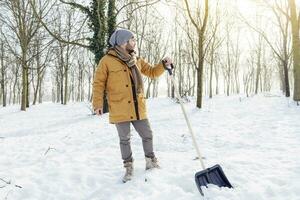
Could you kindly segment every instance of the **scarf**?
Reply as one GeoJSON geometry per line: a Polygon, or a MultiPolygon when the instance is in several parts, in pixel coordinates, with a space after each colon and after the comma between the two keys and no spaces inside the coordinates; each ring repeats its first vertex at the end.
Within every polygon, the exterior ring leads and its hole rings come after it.
{"type": "Polygon", "coordinates": [[[135,52],[128,53],[127,51],[118,46],[116,46],[112,49],[115,50],[118,58],[125,62],[129,69],[131,70],[133,82],[134,82],[135,88],[137,94],[142,93],[144,90],[144,88],[142,76],[136,64],[136,59],[135,52]]]}

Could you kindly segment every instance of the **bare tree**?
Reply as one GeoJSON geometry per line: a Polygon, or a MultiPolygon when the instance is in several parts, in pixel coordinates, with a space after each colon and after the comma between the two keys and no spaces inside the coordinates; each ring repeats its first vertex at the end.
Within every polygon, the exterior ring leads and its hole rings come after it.
{"type": "MultiPolygon", "coordinates": [[[[7,19],[1,19],[5,24],[6,27],[13,33],[14,33],[19,43],[21,51],[19,54],[18,58],[22,67],[22,93],[21,110],[26,110],[26,107],[29,107],[29,82],[28,78],[29,70],[29,63],[32,58],[29,51],[35,35],[40,27],[40,24],[34,19],[32,10],[28,1],[22,0],[4,0],[2,4],[5,8],[7,12],[11,14],[11,18],[7,19]]],[[[41,14],[43,11],[43,7],[39,11],[41,14]]],[[[9,38],[5,37],[8,42],[9,38]]],[[[9,42],[6,43],[9,44],[9,42]]]]}
{"type": "MultiPolygon", "coordinates": [[[[57,63],[55,67],[56,72],[54,73],[56,77],[57,89],[56,88],[57,95],[55,96],[59,96],[56,100],[61,102],[61,104],[66,105],[69,99],[69,93],[70,95],[69,86],[69,78],[71,62],[71,56],[74,52],[76,45],[69,43],[68,43],[57,41],[57,45],[55,48],[55,52],[57,63]]],[[[59,13],[57,20],[55,24],[58,29],[57,35],[60,37],[64,37],[68,41],[72,41],[72,33],[74,25],[74,10],[68,10],[70,9],[66,10],[65,11],[66,22],[64,25],[62,21],[61,21],[63,17],[59,13]]]]}
{"type": "MultiPolygon", "coordinates": [[[[138,57],[142,57],[146,59],[150,63],[159,63],[166,52],[166,45],[167,41],[164,40],[163,33],[163,27],[161,26],[163,19],[162,17],[158,16],[156,9],[153,7],[153,3],[155,3],[158,1],[146,1],[141,5],[133,3],[131,5],[129,0],[126,5],[130,5],[126,9],[126,18],[130,20],[124,20],[119,24],[135,32],[137,44],[137,49],[138,57]]],[[[145,86],[146,98],[158,96],[158,79],[153,79],[146,77],[144,78],[145,86]]]]}
{"type": "Polygon", "coordinates": [[[219,38],[217,34],[219,30],[220,22],[219,9],[216,9],[216,12],[215,17],[216,17],[212,32],[212,41],[209,50],[209,57],[208,62],[210,67],[209,70],[209,98],[212,98],[213,94],[213,75],[214,67],[216,67],[216,51],[221,45],[223,41],[219,38]]]}
{"type": "Polygon", "coordinates": [[[279,44],[277,47],[270,42],[266,35],[266,34],[261,31],[257,31],[264,36],[264,38],[270,46],[278,60],[281,67],[283,67],[279,70],[283,72],[281,77],[280,78],[281,81],[283,86],[282,88],[284,93],[285,93],[286,97],[290,96],[289,72],[288,68],[291,52],[290,53],[289,32],[289,16],[286,14],[283,15],[282,12],[284,13],[288,13],[289,9],[288,2],[276,1],[278,0],[275,1],[275,5],[270,4],[270,2],[265,0],[264,1],[264,2],[272,11],[276,18],[277,24],[279,28],[280,34],[281,39],[279,40],[279,44]]]}
{"type": "Polygon", "coordinates": [[[197,40],[198,46],[197,45],[198,53],[198,59],[197,78],[197,82],[198,80],[197,87],[197,107],[200,108],[202,107],[202,103],[203,83],[203,75],[204,61],[205,55],[204,42],[206,37],[205,33],[208,19],[209,11],[209,9],[208,0],[204,0],[204,16],[202,20],[200,18],[200,8],[197,8],[198,12],[195,14],[199,17],[196,19],[192,16],[192,12],[190,8],[189,4],[187,0],[184,0],[187,9],[188,15],[192,23],[196,29],[197,31],[198,36],[197,40]]]}
{"type": "Polygon", "coordinates": [[[260,81],[261,81],[261,76],[260,78],[261,74],[262,62],[263,45],[262,36],[260,35],[258,37],[259,39],[258,40],[256,52],[256,70],[255,87],[255,94],[258,94],[258,90],[260,81]]]}
{"type": "Polygon", "coordinates": [[[254,81],[254,72],[255,66],[254,55],[252,54],[251,53],[250,58],[247,59],[247,66],[246,64],[247,68],[245,69],[244,70],[243,75],[244,91],[245,92],[247,97],[251,96],[250,95],[251,89],[251,83],[253,79],[254,81]]]}
{"type": "Polygon", "coordinates": [[[281,39],[277,41],[280,41],[279,47],[271,41],[265,31],[260,28],[256,27],[252,25],[244,19],[243,20],[247,24],[255,31],[261,35],[273,52],[276,57],[279,61],[281,67],[283,67],[279,70],[282,71],[282,78],[279,79],[282,81],[283,89],[284,94],[285,93],[286,97],[290,97],[289,71],[288,69],[290,56],[289,43],[289,22],[291,18],[288,13],[289,13],[289,7],[290,7],[286,1],[286,3],[284,2],[275,0],[273,5],[268,0],[263,0],[264,4],[270,9],[271,9],[276,18],[277,23],[279,30],[281,39]]]}
{"type": "Polygon", "coordinates": [[[37,101],[42,104],[42,98],[43,92],[42,85],[45,74],[46,68],[51,59],[52,55],[52,47],[50,44],[54,40],[50,40],[50,42],[47,42],[45,38],[46,35],[44,33],[38,32],[34,38],[33,49],[35,56],[32,72],[32,77],[33,97],[33,105],[35,105],[37,101]]]}

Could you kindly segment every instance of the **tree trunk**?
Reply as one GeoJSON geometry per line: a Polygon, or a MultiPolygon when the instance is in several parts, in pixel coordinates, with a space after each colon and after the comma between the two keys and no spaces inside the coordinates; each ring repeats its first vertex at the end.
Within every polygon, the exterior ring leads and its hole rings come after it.
{"type": "Polygon", "coordinates": [[[289,4],[291,16],[292,32],[292,53],[293,57],[294,77],[294,95],[293,97],[294,101],[300,101],[300,51],[299,24],[299,20],[300,20],[297,15],[295,0],[289,0],[289,4]]]}
{"type": "Polygon", "coordinates": [[[219,93],[219,73],[217,67],[215,66],[214,70],[215,74],[215,78],[216,82],[215,84],[216,84],[215,90],[215,94],[218,95],[219,93]]]}
{"type": "MultiPolygon", "coordinates": [[[[70,50],[70,46],[68,43],[66,53],[66,62],[64,64],[64,97],[63,104],[66,105],[68,101],[69,97],[68,99],[68,88],[69,90],[68,83],[69,68],[70,62],[69,64],[70,50]]],[[[68,37],[70,37],[70,30],[69,28],[69,33],[68,37]]],[[[69,19],[68,23],[70,23],[71,20],[69,19]]],[[[69,27],[70,29],[70,24],[69,27]]]]}
{"type": "Polygon", "coordinates": [[[6,107],[7,104],[6,99],[6,92],[5,83],[6,75],[5,71],[6,71],[4,64],[4,44],[5,43],[1,42],[1,59],[0,57],[1,61],[1,83],[0,81],[1,86],[2,102],[3,107],[6,107]]]}
{"type": "Polygon", "coordinates": [[[40,81],[39,83],[38,100],[39,103],[42,103],[43,92],[42,91],[42,84],[44,76],[45,71],[44,73],[43,71],[43,75],[42,73],[40,81]]]}
{"type": "Polygon", "coordinates": [[[261,40],[259,43],[259,47],[257,55],[257,66],[255,84],[255,94],[258,94],[259,83],[260,79],[261,67],[261,40]]]}
{"type": "Polygon", "coordinates": [[[286,97],[290,97],[290,89],[289,80],[288,67],[288,63],[284,61],[283,63],[284,79],[284,85],[285,95],[286,97]]]}
{"type": "Polygon", "coordinates": [[[26,99],[27,95],[27,69],[25,64],[23,62],[22,64],[22,87],[21,108],[22,111],[26,111],[26,103],[27,97],[26,99]]]}
{"type": "MultiPolygon", "coordinates": [[[[37,100],[39,88],[41,80],[40,75],[41,71],[40,73],[40,68],[38,63],[37,68],[37,77],[36,88],[34,90],[34,96],[33,105],[35,105],[37,100]]],[[[38,55],[37,57],[39,57],[38,55]]]]}
{"type": "Polygon", "coordinates": [[[13,90],[12,93],[13,91],[13,104],[16,104],[16,87],[18,83],[18,66],[16,65],[15,64],[16,68],[14,79],[13,90]]]}
{"type": "Polygon", "coordinates": [[[202,108],[202,104],[203,86],[203,70],[204,60],[203,43],[203,38],[204,34],[202,33],[200,33],[198,39],[199,43],[198,46],[199,56],[197,72],[197,80],[198,78],[197,87],[197,101],[196,105],[198,108],[202,108]]]}
{"type": "Polygon", "coordinates": [[[153,80],[148,78],[148,84],[146,92],[146,98],[148,99],[150,96],[150,91],[152,83],[153,80]]]}
{"type": "Polygon", "coordinates": [[[29,70],[28,68],[27,68],[26,72],[27,70],[26,77],[26,83],[27,85],[26,90],[27,88],[26,97],[26,106],[28,109],[29,105],[29,93],[30,95],[29,91],[30,93],[29,88],[30,90],[29,85],[29,70]]]}
{"type": "Polygon", "coordinates": [[[212,98],[212,89],[213,91],[212,87],[213,71],[214,59],[213,55],[214,57],[214,45],[212,45],[211,55],[209,56],[211,56],[210,63],[210,68],[209,83],[209,98],[212,98]]]}
{"type": "MultiPolygon", "coordinates": [[[[36,53],[37,53],[35,61],[36,60],[37,71],[36,74],[37,77],[36,82],[36,88],[34,88],[34,96],[33,105],[35,105],[38,99],[38,95],[39,93],[42,80],[41,79],[43,71],[41,64],[40,55],[39,53],[40,49],[40,40],[37,38],[35,42],[36,53]]],[[[33,80],[34,82],[34,79],[33,80]]]]}
{"type": "Polygon", "coordinates": [[[65,99],[64,94],[64,75],[61,75],[60,84],[61,88],[60,86],[60,100],[61,104],[64,104],[64,97],[65,99]]]}

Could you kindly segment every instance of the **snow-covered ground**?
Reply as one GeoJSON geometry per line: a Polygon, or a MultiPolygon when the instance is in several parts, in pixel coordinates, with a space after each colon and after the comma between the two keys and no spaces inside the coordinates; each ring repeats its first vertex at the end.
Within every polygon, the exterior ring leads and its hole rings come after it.
{"type": "Polygon", "coordinates": [[[201,169],[199,161],[194,159],[196,155],[192,145],[192,141],[179,106],[171,100],[166,98],[148,99],[149,118],[154,132],[154,147],[162,169],[155,170],[145,173],[145,166],[141,140],[137,133],[132,129],[132,146],[135,162],[135,175],[132,181],[124,184],[120,181],[124,172],[120,154],[118,137],[115,126],[108,123],[108,116],[92,116],[86,104],[78,103],[65,106],[58,104],[49,103],[33,106],[26,112],[19,111],[19,106],[12,106],[0,109],[0,199],[15,200],[134,200],[142,199],[153,200],[197,200],[201,199],[222,200],[300,200],[300,107],[282,97],[270,95],[261,95],[250,98],[230,97],[216,97],[211,100],[205,99],[203,110],[195,109],[195,99],[185,105],[206,163],[207,167],[217,164],[221,165],[227,177],[233,185],[235,189],[219,188],[214,186],[204,189],[205,197],[201,197],[194,182],[194,174],[201,169]],[[2,181],[11,181],[11,184],[6,184],[2,181]],[[146,176],[148,181],[144,181],[146,176]]]}

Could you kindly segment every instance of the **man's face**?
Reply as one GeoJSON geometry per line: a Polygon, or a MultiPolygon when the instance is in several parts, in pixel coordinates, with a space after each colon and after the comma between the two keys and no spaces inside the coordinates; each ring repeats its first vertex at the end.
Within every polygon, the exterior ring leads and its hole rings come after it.
{"type": "Polygon", "coordinates": [[[130,52],[134,51],[136,45],[136,41],[134,37],[133,37],[130,39],[129,40],[126,45],[126,50],[130,52]]]}

